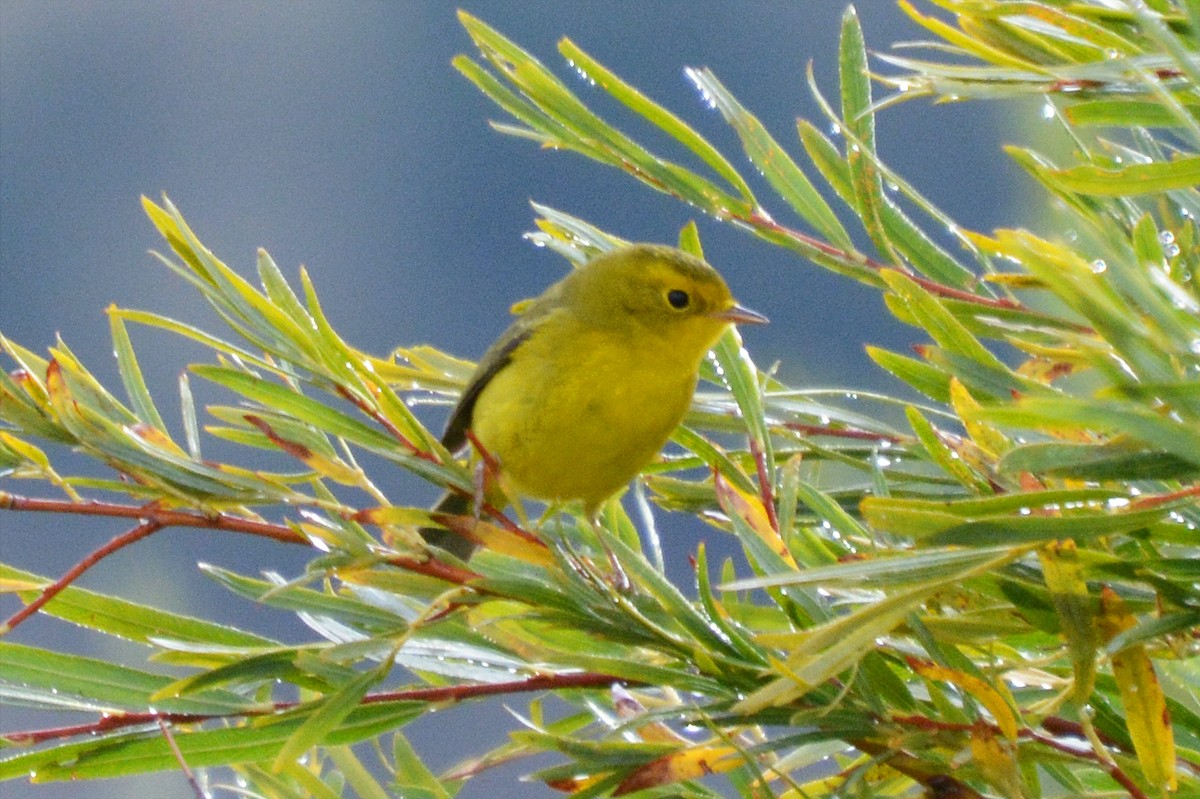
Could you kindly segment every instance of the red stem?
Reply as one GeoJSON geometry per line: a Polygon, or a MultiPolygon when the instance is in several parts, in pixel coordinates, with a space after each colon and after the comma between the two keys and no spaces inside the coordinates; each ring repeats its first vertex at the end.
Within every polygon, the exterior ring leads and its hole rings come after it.
{"type": "MultiPolygon", "coordinates": [[[[436,702],[454,702],[486,696],[523,693],[544,690],[602,688],[618,682],[628,685],[642,684],[604,674],[584,672],[560,675],[539,675],[523,680],[495,683],[428,687],[369,694],[360,701],[362,705],[401,701],[436,702]]],[[[0,734],[0,738],[14,744],[30,745],[83,735],[93,735],[141,725],[158,723],[191,724],[209,721],[261,717],[293,710],[303,704],[299,702],[277,702],[264,709],[251,709],[231,714],[207,714],[160,712],[136,712],[107,715],[92,723],[0,734]]]]}
{"type": "Polygon", "coordinates": [[[755,463],[761,498],[771,527],[775,532],[779,533],[779,525],[776,507],[773,494],[773,484],[767,469],[765,456],[758,442],[751,436],[749,440],[749,447],[755,463]]]}
{"type": "Polygon", "coordinates": [[[91,552],[57,580],[43,589],[38,597],[13,615],[0,627],[0,631],[6,634],[39,610],[77,579],[85,572],[104,558],[162,529],[164,525],[157,521],[151,520],[142,523],[130,530],[113,538],[109,543],[91,552]]]}
{"type": "Polygon", "coordinates": [[[852,428],[833,428],[825,426],[790,422],[785,422],[782,426],[786,429],[802,433],[808,435],[885,442],[892,444],[900,444],[905,440],[901,437],[894,435],[852,428]]]}
{"type": "MultiPolygon", "coordinates": [[[[1,630],[10,631],[40,609],[93,565],[109,555],[161,529],[169,527],[185,527],[220,530],[263,537],[285,543],[312,546],[307,539],[286,526],[247,518],[223,514],[207,515],[192,511],[167,510],[153,504],[138,506],[96,501],[81,502],[24,497],[0,492],[0,510],[60,513],[142,520],[137,527],[112,539],[109,543],[91,553],[65,574],[43,590],[39,597],[9,618],[1,630]]],[[[447,564],[431,557],[395,555],[384,559],[389,565],[461,585],[466,585],[478,579],[479,575],[472,571],[447,564]]]]}
{"type": "MultiPolygon", "coordinates": [[[[1043,745],[1070,756],[1096,762],[1134,799],[1149,799],[1146,795],[1127,774],[1114,763],[1104,762],[1097,753],[1092,750],[1069,746],[1051,737],[1041,734],[1029,727],[1018,730],[1019,737],[1032,739],[1043,745]]],[[[939,731],[966,732],[981,726],[1000,734],[998,725],[983,722],[969,723],[946,722],[917,715],[894,715],[889,718],[893,722],[922,729],[939,731]]],[[[1064,735],[1085,739],[1082,727],[1079,723],[1051,716],[1041,722],[1044,728],[1056,735],[1064,735]]],[[[1109,739],[1102,738],[1105,745],[1117,745],[1109,739]]]]}

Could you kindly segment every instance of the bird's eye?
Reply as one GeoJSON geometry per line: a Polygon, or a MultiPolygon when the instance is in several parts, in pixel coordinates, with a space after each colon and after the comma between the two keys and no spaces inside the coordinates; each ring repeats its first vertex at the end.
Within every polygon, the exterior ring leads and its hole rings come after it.
{"type": "Polygon", "coordinates": [[[690,303],[690,295],[685,291],[676,289],[668,291],[666,297],[669,304],[675,309],[680,310],[687,308],[690,303]]]}

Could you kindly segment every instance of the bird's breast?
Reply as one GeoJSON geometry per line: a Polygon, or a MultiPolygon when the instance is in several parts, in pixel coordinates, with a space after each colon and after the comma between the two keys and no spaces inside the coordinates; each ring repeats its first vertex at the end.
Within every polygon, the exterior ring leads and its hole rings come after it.
{"type": "Polygon", "coordinates": [[[515,351],[509,364],[493,377],[476,402],[472,426],[476,437],[500,463],[507,480],[523,494],[546,500],[581,499],[592,507],[625,485],[656,456],[688,408],[695,386],[699,356],[682,353],[636,337],[621,337],[602,331],[566,328],[551,335],[533,335],[515,351]]]}

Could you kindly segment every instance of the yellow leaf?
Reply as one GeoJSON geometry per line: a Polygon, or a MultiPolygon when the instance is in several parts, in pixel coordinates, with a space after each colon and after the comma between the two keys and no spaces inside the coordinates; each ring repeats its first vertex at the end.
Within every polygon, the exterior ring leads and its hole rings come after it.
{"type": "Polygon", "coordinates": [[[730,516],[739,518],[751,529],[774,551],[791,566],[798,568],[782,538],[772,525],[764,505],[759,497],[738,487],[724,478],[719,472],[715,474],[714,487],[717,499],[723,511],[730,516]]]}
{"type": "MultiPolygon", "coordinates": [[[[1113,675],[1120,691],[1128,731],[1147,781],[1159,790],[1168,792],[1176,790],[1175,748],[1169,712],[1151,660],[1142,645],[1136,644],[1120,650],[1111,659],[1113,675]]],[[[1101,612],[1098,623],[1105,642],[1135,625],[1135,620],[1118,594],[1106,586],[1101,592],[1101,612]]]]}
{"type": "Polygon", "coordinates": [[[23,460],[36,465],[39,469],[46,470],[50,467],[49,460],[43,451],[37,447],[0,429],[0,442],[23,460]]]}
{"type": "Polygon", "coordinates": [[[520,534],[479,519],[463,516],[442,515],[439,519],[442,525],[462,536],[471,540],[489,551],[506,555],[536,566],[547,567],[553,565],[554,557],[544,543],[528,534],[520,534]]]}
{"type": "Polygon", "coordinates": [[[986,728],[977,727],[971,732],[970,747],[973,761],[985,779],[1011,799],[1020,799],[1022,793],[1020,776],[1015,758],[1013,742],[999,740],[986,728]]]}
{"type": "Polygon", "coordinates": [[[344,485],[361,485],[363,477],[359,470],[348,465],[339,459],[323,455],[300,443],[286,439],[273,429],[271,425],[259,417],[252,415],[245,415],[245,420],[260,430],[269,440],[286,453],[298,459],[315,472],[322,476],[344,485]]]}
{"type": "Polygon", "coordinates": [[[43,580],[38,580],[24,579],[12,577],[0,578],[0,594],[6,594],[23,592],[28,591],[39,591],[45,588],[49,583],[49,581],[43,580]]]}
{"type": "Polygon", "coordinates": [[[144,423],[138,423],[129,426],[125,429],[130,433],[153,447],[164,451],[172,455],[183,458],[188,458],[187,453],[174,442],[168,435],[158,428],[144,423]]]}
{"type": "Polygon", "coordinates": [[[1095,679],[1095,659],[1097,644],[1097,632],[1085,582],[1082,576],[1082,568],[1074,540],[1047,543],[1038,552],[1043,571],[1044,579],[1057,614],[1071,654],[1076,682],[1073,694],[1074,701],[1082,706],[1091,694],[1095,679]]]}
{"type": "Polygon", "coordinates": [[[1009,440],[994,427],[979,420],[979,412],[982,406],[972,397],[968,390],[956,377],[952,377],[949,385],[951,402],[955,411],[963,423],[970,437],[985,457],[992,461],[1005,453],[1011,446],[1009,440]]]}
{"type": "Polygon", "coordinates": [[[1002,733],[1010,741],[1015,742],[1017,738],[1019,721],[1003,695],[995,688],[984,680],[961,671],[940,666],[931,662],[909,658],[909,663],[916,672],[927,679],[944,681],[955,685],[972,696],[991,714],[1002,733]]]}
{"type": "Polygon", "coordinates": [[[703,777],[710,774],[731,770],[743,762],[738,749],[723,745],[716,746],[704,745],[679,751],[660,758],[636,769],[619,784],[612,795],[619,796],[645,789],[703,777]]]}

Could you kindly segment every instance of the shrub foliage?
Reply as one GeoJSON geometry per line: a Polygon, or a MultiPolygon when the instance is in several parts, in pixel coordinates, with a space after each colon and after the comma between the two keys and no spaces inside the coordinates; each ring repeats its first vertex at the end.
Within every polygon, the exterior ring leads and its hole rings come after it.
{"type": "MultiPolygon", "coordinates": [[[[573,795],[719,796],[1160,797],[1200,793],[1200,246],[1200,2],[942,0],[928,12],[900,3],[936,42],[877,55],[874,75],[854,10],[842,18],[839,99],[816,96],[827,119],[798,121],[797,132],[771,132],[706,68],[686,75],[735,133],[759,177],[749,180],[701,134],[564,38],[558,50],[591,86],[578,91],[483,21],[460,14],[478,53],[454,65],[509,116],[496,130],[604,163],[808,262],[880,289],[891,313],[914,328],[914,352],[868,351],[898,382],[898,396],[835,393],[787,385],[755,364],[732,330],[718,344],[672,454],[649,469],[632,500],[610,503],[595,529],[570,506],[526,523],[499,514],[439,519],[380,490],[370,471],[400,468],[450,490],[472,491],[472,478],[409,408],[412,396],[459,392],[471,365],[429,348],[404,348],[383,359],[358,351],[329,325],[306,275],[293,288],[266,253],[259,253],[256,285],[209,253],[169,200],[144,206],[170,251],[161,261],[218,312],[227,329],[205,331],[145,310],[109,309],[123,391],[103,386],[61,341],[44,356],[3,337],[10,370],[0,376],[0,450],[6,535],[17,540],[23,512],[127,517],[129,530],[57,579],[2,566],[4,589],[24,602],[4,628],[0,689],[8,702],[85,714],[80,725],[4,733],[0,778],[91,779],[169,769],[195,770],[198,793],[209,769],[227,766],[250,796],[449,796],[473,773],[535,751],[555,754],[535,779],[573,795]],[[1061,235],[963,229],[878,158],[874,118],[890,104],[924,99],[1005,102],[1028,95],[1072,141],[1065,156],[1014,145],[1007,153],[1044,187],[1061,235]],[[111,552],[178,525],[308,547],[314,555],[299,579],[206,568],[211,578],[266,612],[296,613],[313,635],[298,646],[73,586],[75,578],[111,552]],[[505,744],[434,776],[404,737],[405,724],[446,704],[533,693],[505,744]],[[171,432],[143,380],[127,330],[132,324],[169,330],[212,351],[182,379],[183,435],[171,432]],[[660,506],[699,515],[740,544],[740,558],[711,564],[698,543],[691,586],[666,579],[642,489],[660,506]],[[145,645],[151,663],[127,667],[20,642],[20,624],[34,612],[145,645]],[[672,144],[658,153],[591,109],[585,97],[604,91],[672,144]],[[467,564],[425,548],[415,529],[436,522],[484,543],[467,564]],[[206,436],[274,454],[276,470],[203,457],[206,436]],[[54,456],[66,446],[105,466],[107,477],[65,474],[54,456]],[[232,399],[198,413],[190,390],[196,380],[220,386],[232,399]]],[[[535,241],[579,262],[620,239],[562,211],[539,205],[535,241]]],[[[681,247],[701,252],[695,225],[680,232],[681,247]]]]}

